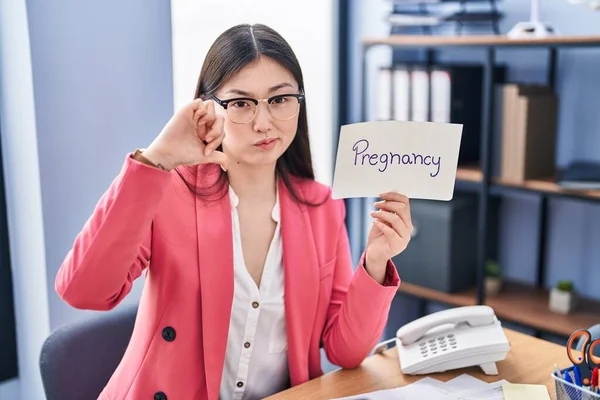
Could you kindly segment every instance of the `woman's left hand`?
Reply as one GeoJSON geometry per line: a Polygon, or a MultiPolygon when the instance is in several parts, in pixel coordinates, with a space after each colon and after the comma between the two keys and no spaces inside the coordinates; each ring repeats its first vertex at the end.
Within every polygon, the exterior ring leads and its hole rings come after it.
{"type": "Polygon", "coordinates": [[[387,264],[388,260],[405,250],[410,240],[413,227],[411,220],[409,198],[398,193],[386,193],[381,195],[382,201],[376,202],[375,207],[379,210],[371,212],[371,216],[374,217],[373,225],[369,233],[366,250],[366,268],[369,274],[377,281],[382,284],[385,279],[387,264]]]}

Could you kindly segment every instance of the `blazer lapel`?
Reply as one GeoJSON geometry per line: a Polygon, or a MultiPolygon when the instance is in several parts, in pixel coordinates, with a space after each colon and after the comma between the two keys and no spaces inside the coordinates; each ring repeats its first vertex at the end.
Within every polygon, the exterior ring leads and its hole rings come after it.
{"type": "MultiPolygon", "coordinates": [[[[318,260],[308,212],[305,206],[294,201],[281,179],[279,185],[281,216],[281,229],[283,249],[285,305],[288,347],[288,360],[291,384],[295,385],[308,378],[308,354],[317,306],[319,282],[318,260]]],[[[297,192],[301,189],[297,186],[297,192]]]]}
{"type": "MultiPolygon", "coordinates": [[[[202,328],[204,363],[204,370],[206,379],[208,398],[216,400],[219,394],[221,377],[225,358],[228,330],[234,291],[232,227],[231,222],[231,209],[228,192],[222,200],[211,202],[196,199],[196,208],[199,269],[202,313],[202,328]]],[[[198,177],[207,172],[203,169],[199,169],[198,177]]],[[[197,178],[197,186],[201,185],[200,178],[197,178]]]]}

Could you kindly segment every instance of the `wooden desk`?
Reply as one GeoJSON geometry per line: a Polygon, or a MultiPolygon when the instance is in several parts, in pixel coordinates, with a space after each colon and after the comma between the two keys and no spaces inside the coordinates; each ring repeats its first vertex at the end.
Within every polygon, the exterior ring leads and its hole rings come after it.
{"type": "MultiPolygon", "coordinates": [[[[269,400],[308,399],[329,399],[365,393],[383,389],[390,389],[406,385],[420,379],[425,376],[405,376],[401,373],[396,348],[388,349],[383,355],[375,355],[368,358],[358,368],[350,370],[337,370],[268,398],[269,400]]],[[[546,384],[552,399],[556,396],[551,374],[555,362],[561,369],[570,366],[566,353],[566,347],[507,329],[504,329],[511,344],[511,349],[504,361],[497,363],[499,375],[493,376],[485,376],[478,367],[473,367],[435,374],[426,375],[442,381],[446,381],[464,373],[471,375],[479,379],[489,382],[505,379],[512,383],[546,384]]]]}

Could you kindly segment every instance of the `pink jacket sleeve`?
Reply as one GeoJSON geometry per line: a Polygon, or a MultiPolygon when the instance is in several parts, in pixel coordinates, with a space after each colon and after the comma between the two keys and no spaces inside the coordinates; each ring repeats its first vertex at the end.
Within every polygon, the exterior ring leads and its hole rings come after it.
{"type": "Polygon", "coordinates": [[[171,173],[134,161],[129,153],[119,174],[98,202],[93,213],[77,236],[71,249],[68,253],[59,270],[55,282],[55,288],[60,297],[71,306],[82,309],[107,310],[114,308],[130,291],[134,280],[139,277],[148,264],[151,254],[151,229],[152,221],[164,192],[168,188],[171,177],[171,173]]]}
{"type": "MultiPolygon", "coordinates": [[[[352,272],[352,262],[347,231],[344,222],[341,223],[337,252],[337,262],[335,267],[332,294],[328,310],[327,321],[323,335],[323,346],[329,361],[343,368],[353,368],[357,366],[363,361],[378,342],[385,326],[392,301],[398,289],[400,281],[395,265],[389,260],[387,266],[386,278],[382,286],[368,274],[364,266],[365,258],[365,252],[363,252],[356,271],[352,272]]],[[[342,213],[345,217],[345,209],[342,201],[342,213]]]]}

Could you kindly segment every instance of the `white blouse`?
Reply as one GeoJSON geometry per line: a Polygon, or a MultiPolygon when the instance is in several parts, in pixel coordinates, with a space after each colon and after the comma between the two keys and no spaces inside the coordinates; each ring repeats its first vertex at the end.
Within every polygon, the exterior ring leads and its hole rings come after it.
{"type": "Polygon", "coordinates": [[[239,219],[237,211],[238,198],[230,187],[229,191],[232,212],[234,260],[234,296],[231,313],[226,354],[220,390],[220,400],[258,399],[266,397],[289,387],[289,380],[284,302],[284,277],[280,223],[279,198],[277,201],[271,215],[277,224],[273,238],[268,251],[259,288],[247,270],[243,256],[239,219]]]}

